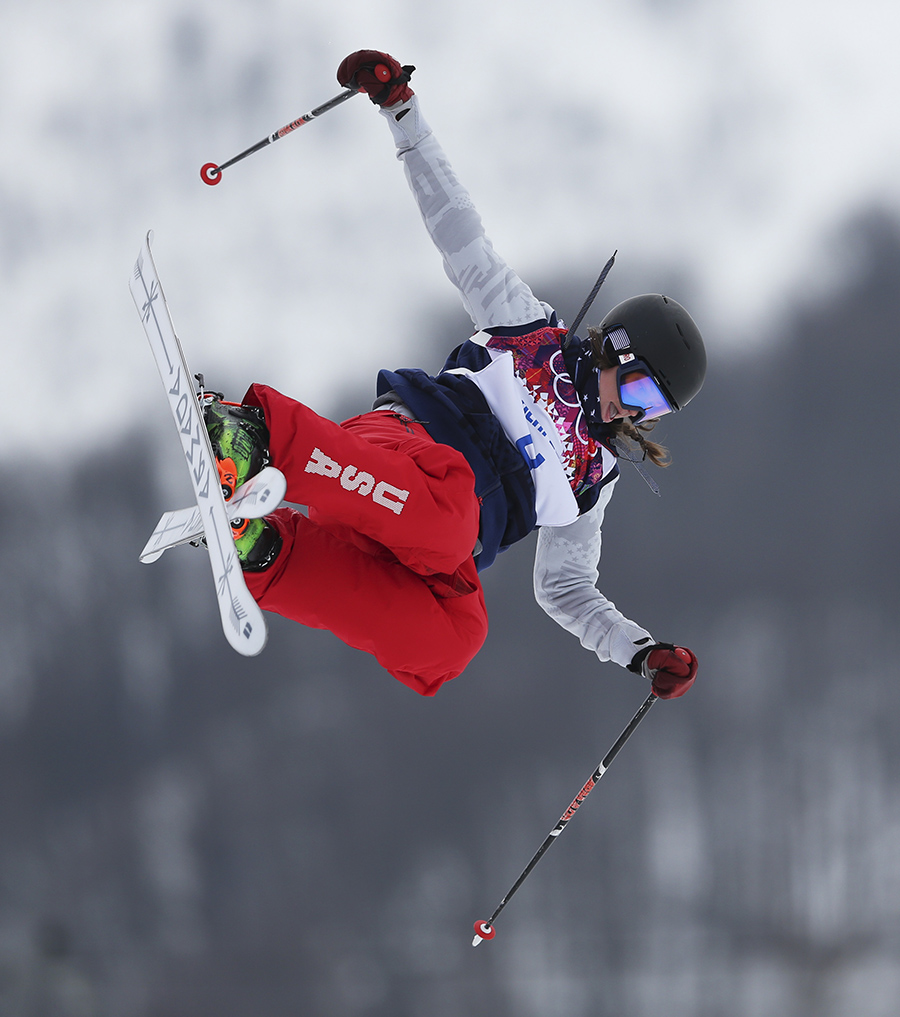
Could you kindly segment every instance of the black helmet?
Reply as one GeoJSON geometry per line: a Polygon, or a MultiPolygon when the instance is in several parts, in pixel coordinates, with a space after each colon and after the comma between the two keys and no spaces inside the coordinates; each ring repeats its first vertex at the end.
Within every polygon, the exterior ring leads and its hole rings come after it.
{"type": "Polygon", "coordinates": [[[630,354],[645,363],[676,410],[682,409],[701,389],[706,373],[707,359],[704,344],[698,328],[686,310],[673,299],[659,294],[645,294],[627,299],[615,306],[601,321],[599,328],[603,336],[603,351],[612,364],[617,365],[631,359],[630,354]]]}

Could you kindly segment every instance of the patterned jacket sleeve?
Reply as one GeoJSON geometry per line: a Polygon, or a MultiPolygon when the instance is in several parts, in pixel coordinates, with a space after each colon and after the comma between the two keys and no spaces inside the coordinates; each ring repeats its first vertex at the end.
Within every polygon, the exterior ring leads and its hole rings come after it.
{"type": "Polygon", "coordinates": [[[539,530],[534,568],[534,587],[536,599],[546,613],[565,629],[577,636],[584,647],[595,652],[601,661],[612,660],[626,667],[640,648],[654,641],[650,633],[625,617],[596,587],[601,547],[601,526],[616,480],[604,487],[595,506],[572,523],[562,527],[543,527],[539,530]]]}
{"type": "Polygon", "coordinates": [[[407,179],[429,234],[442,257],[446,274],[458,289],[467,311],[478,330],[513,327],[547,319],[553,310],[535,298],[530,289],[496,252],[485,234],[481,219],[468,192],[459,181],[442,148],[420,112],[417,95],[409,100],[380,111],[387,120],[395,140],[398,157],[403,163],[407,179]]]}

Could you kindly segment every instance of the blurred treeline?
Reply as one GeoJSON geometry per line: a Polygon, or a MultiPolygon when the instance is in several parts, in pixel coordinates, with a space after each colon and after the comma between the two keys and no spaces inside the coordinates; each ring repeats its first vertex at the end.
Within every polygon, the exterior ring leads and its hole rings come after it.
{"type": "MultiPolygon", "coordinates": [[[[713,359],[707,386],[689,410],[659,429],[675,455],[657,500],[627,466],[606,522],[601,585],[627,615],[698,652],[702,675],[688,698],[659,704],[502,917],[495,941],[471,950],[472,922],[487,917],[647,693],[640,679],[590,656],[537,609],[530,592],[531,539],[509,553],[484,576],[493,621],[489,642],[465,675],[425,701],[330,636],[272,618],[269,647],[252,662],[232,654],[221,635],[202,551],[183,547],[147,568],[136,557],[160,511],[181,501],[162,480],[179,468],[175,438],[160,448],[138,421],[128,422],[118,447],[91,453],[56,475],[20,462],[3,483],[0,699],[0,1014],[12,1017],[356,1017],[769,1017],[894,1017],[900,997],[900,750],[897,733],[898,328],[900,241],[891,222],[874,215],[846,240],[856,255],[853,274],[772,319],[772,341],[751,355],[713,359]]],[[[431,370],[466,328],[437,324],[431,370]]],[[[579,306],[575,284],[547,295],[562,308],[579,306]]],[[[50,394],[43,411],[65,416],[64,394],[50,394]]],[[[606,306],[619,296],[612,276],[606,306]]]]}

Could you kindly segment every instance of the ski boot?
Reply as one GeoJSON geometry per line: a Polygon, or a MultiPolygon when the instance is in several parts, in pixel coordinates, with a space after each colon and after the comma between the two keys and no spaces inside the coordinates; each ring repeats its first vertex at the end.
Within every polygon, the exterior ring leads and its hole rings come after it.
{"type": "Polygon", "coordinates": [[[238,557],[243,571],[251,572],[264,571],[274,562],[282,547],[282,538],[276,529],[265,518],[232,520],[232,532],[238,557]]]}
{"type": "Polygon", "coordinates": [[[271,459],[268,448],[269,436],[263,412],[260,408],[225,402],[217,395],[204,392],[202,403],[204,420],[210,439],[218,468],[223,495],[226,501],[230,500],[236,489],[270,463],[271,459]]]}
{"type": "MultiPolygon", "coordinates": [[[[215,457],[223,495],[227,504],[241,485],[271,462],[268,446],[269,434],[262,408],[224,402],[220,395],[202,391],[201,397],[204,419],[215,457]]],[[[232,523],[232,531],[239,560],[243,571],[261,571],[269,567],[281,549],[282,541],[276,529],[264,519],[234,519],[232,523]]]]}

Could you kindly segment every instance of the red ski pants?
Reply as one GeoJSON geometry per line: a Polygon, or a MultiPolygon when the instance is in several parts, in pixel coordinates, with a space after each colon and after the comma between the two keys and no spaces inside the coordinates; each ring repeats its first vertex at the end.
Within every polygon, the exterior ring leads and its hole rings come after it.
{"type": "Polygon", "coordinates": [[[261,607],[311,627],[328,629],[347,644],[373,654],[390,674],[422,695],[433,696],[442,683],[460,674],[482,646],[487,633],[487,612],[472,555],[479,529],[479,507],[472,470],[460,452],[434,441],[420,424],[395,414],[377,410],[337,424],[267,386],[252,385],[243,402],[263,407],[269,432],[272,461],[287,478],[287,500],[309,508],[309,516],[284,506],[268,517],[283,538],[283,548],[267,571],[244,573],[249,589],[261,607]]]}

